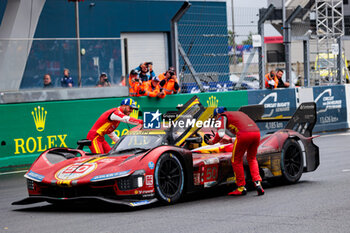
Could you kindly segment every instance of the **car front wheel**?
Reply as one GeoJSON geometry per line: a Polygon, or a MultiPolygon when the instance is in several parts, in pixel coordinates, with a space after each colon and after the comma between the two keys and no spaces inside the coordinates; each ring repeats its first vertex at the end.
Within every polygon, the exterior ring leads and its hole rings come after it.
{"type": "Polygon", "coordinates": [[[184,188],[184,173],[182,164],[179,160],[174,154],[170,153],[163,153],[159,158],[156,164],[154,173],[156,196],[161,202],[169,204],[177,202],[183,194],[184,188]]]}

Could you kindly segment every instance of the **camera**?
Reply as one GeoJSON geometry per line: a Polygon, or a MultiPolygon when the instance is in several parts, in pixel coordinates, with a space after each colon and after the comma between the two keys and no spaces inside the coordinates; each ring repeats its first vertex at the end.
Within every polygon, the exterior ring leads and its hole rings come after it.
{"type": "Polygon", "coordinates": [[[175,73],[173,71],[169,71],[169,73],[170,77],[168,78],[172,78],[173,75],[174,77],[175,73]]]}

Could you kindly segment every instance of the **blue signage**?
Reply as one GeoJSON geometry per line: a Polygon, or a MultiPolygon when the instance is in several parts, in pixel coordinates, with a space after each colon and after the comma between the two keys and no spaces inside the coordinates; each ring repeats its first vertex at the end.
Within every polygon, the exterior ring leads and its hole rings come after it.
{"type": "Polygon", "coordinates": [[[269,119],[276,119],[276,121],[260,122],[257,124],[262,132],[273,132],[278,130],[284,128],[288,121],[279,121],[279,119],[287,118],[292,116],[296,110],[297,106],[296,101],[296,92],[294,88],[288,88],[286,89],[266,90],[262,90],[248,91],[248,105],[260,104],[264,105],[265,110],[262,118],[269,119]]]}
{"type": "Polygon", "coordinates": [[[341,85],[333,86],[313,87],[313,92],[314,100],[316,104],[317,108],[317,123],[315,127],[314,131],[335,130],[336,129],[347,128],[347,122],[346,99],[345,86],[341,85]]]}

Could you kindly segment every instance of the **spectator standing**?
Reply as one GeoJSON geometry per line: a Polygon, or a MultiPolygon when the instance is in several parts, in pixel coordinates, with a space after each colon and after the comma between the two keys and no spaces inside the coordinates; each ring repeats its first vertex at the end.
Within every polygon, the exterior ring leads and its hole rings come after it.
{"type": "Polygon", "coordinates": [[[142,81],[139,79],[138,74],[135,70],[131,70],[129,77],[129,96],[142,96],[145,92],[143,90],[142,85],[142,81]]]}
{"type": "Polygon", "coordinates": [[[159,82],[160,88],[164,91],[166,95],[175,94],[176,94],[179,92],[180,86],[179,86],[177,78],[174,67],[170,67],[169,70],[164,73],[159,75],[160,84],[159,82]]]}
{"type": "Polygon", "coordinates": [[[109,81],[108,80],[107,74],[104,72],[102,72],[99,78],[99,80],[96,85],[98,87],[110,87],[111,85],[109,81]]]}
{"type": "Polygon", "coordinates": [[[153,63],[151,62],[146,62],[142,64],[139,64],[141,65],[133,70],[140,72],[139,73],[139,77],[142,82],[148,81],[153,79],[153,77],[157,77],[156,76],[153,70],[153,63]]]}
{"type": "Polygon", "coordinates": [[[283,74],[283,70],[279,69],[277,69],[276,76],[278,81],[277,88],[287,88],[291,85],[290,84],[289,82],[283,82],[282,78],[283,74]]]}
{"type": "Polygon", "coordinates": [[[70,73],[69,69],[65,68],[63,72],[64,75],[62,79],[61,77],[61,86],[64,87],[73,87],[74,81],[73,83],[73,79],[70,75],[70,73]]]}
{"type": "Polygon", "coordinates": [[[48,74],[45,74],[43,80],[43,88],[53,88],[54,86],[52,83],[51,78],[52,77],[48,74]]]}
{"type": "Polygon", "coordinates": [[[153,77],[152,80],[147,81],[142,83],[142,88],[145,93],[143,94],[150,97],[153,97],[164,98],[166,95],[164,91],[160,89],[159,82],[159,81],[158,77],[153,77]]]}
{"type": "Polygon", "coordinates": [[[277,88],[278,82],[278,78],[277,80],[276,74],[274,70],[271,70],[270,72],[265,75],[265,88],[268,89],[272,89],[277,88]]]}

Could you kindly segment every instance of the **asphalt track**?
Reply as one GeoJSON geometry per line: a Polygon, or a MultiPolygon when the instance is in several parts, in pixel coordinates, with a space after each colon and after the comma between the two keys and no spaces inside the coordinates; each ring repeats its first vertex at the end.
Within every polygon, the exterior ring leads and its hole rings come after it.
{"type": "Polygon", "coordinates": [[[336,133],[316,138],[315,143],[320,147],[321,157],[321,165],[315,172],[303,174],[302,178],[297,184],[288,186],[274,185],[266,188],[265,196],[257,196],[255,192],[249,192],[247,196],[241,197],[232,197],[219,193],[200,195],[192,195],[183,202],[170,206],[164,206],[157,204],[144,208],[132,209],[119,206],[103,206],[95,204],[68,206],[54,206],[45,203],[26,206],[11,206],[12,202],[27,196],[23,174],[0,174],[0,232],[92,232],[96,233],[121,232],[275,232],[350,232],[350,133],[336,133]]]}

